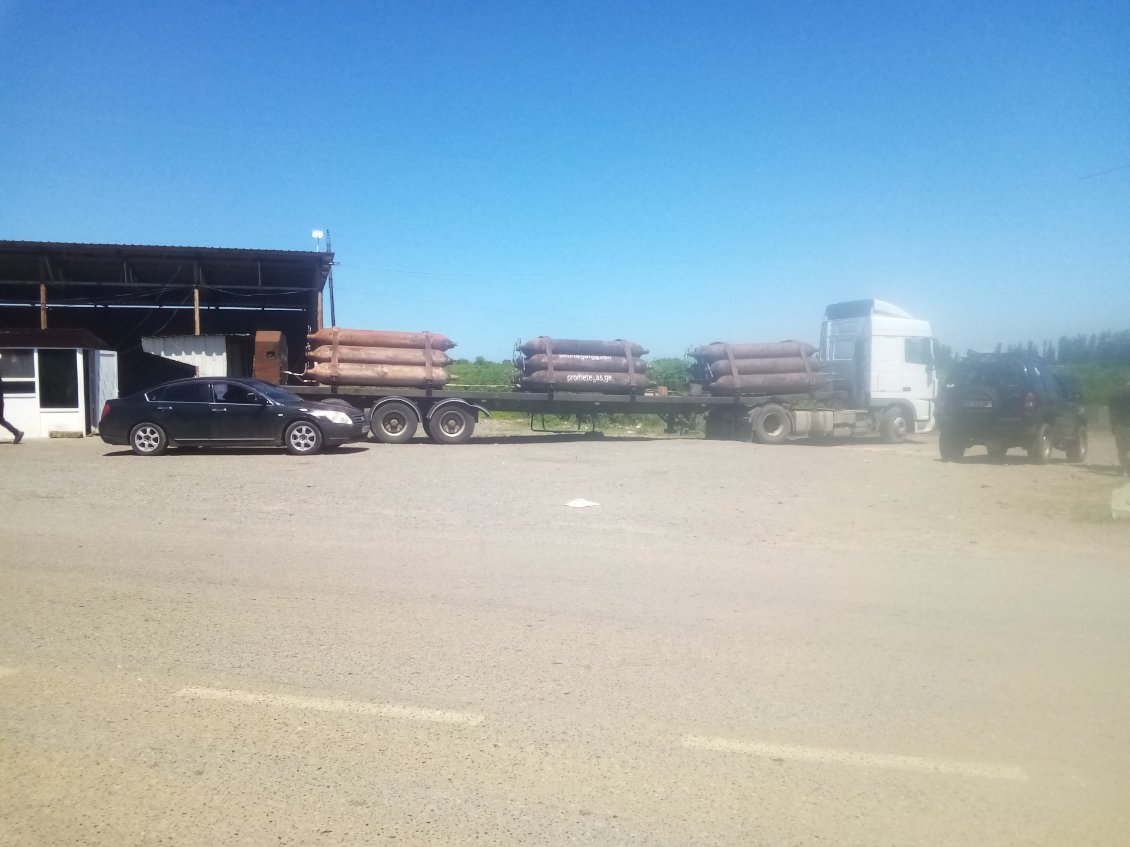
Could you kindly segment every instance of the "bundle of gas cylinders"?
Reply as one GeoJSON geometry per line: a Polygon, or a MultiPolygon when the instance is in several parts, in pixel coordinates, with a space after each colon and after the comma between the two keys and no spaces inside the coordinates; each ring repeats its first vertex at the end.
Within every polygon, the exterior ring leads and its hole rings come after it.
{"type": "Polygon", "coordinates": [[[703,384],[712,395],[726,395],[802,394],[822,390],[828,385],[828,375],[822,371],[822,364],[813,346],[804,342],[785,341],[773,343],[749,343],[731,344],[719,342],[693,349],[688,353],[692,360],[691,381],[703,384]]]}
{"type": "Polygon", "coordinates": [[[605,341],[597,340],[558,339],[541,336],[518,346],[515,360],[517,385],[521,390],[533,392],[596,392],[612,394],[628,394],[641,393],[654,385],[647,375],[647,363],[640,357],[648,351],[634,342],[622,340],[605,341]]]}
{"type": "Polygon", "coordinates": [[[449,381],[447,367],[452,361],[446,352],[456,344],[444,335],[427,332],[402,332],[348,329],[333,327],[321,329],[308,335],[307,367],[303,377],[324,384],[337,384],[424,388],[441,388],[449,381]]]}

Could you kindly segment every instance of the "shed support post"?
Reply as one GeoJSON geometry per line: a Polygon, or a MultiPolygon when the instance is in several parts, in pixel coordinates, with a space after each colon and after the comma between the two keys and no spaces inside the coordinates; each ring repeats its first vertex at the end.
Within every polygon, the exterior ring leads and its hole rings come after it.
{"type": "Polygon", "coordinates": [[[40,268],[39,292],[40,296],[40,329],[47,329],[48,325],[47,320],[47,291],[46,280],[49,269],[48,264],[48,260],[46,256],[42,256],[39,264],[40,268]]]}
{"type": "Polygon", "coordinates": [[[201,336],[200,307],[200,293],[199,289],[200,281],[200,269],[199,264],[194,264],[194,287],[193,291],[194,303],[194,332],[195,336],[201,336]]]}

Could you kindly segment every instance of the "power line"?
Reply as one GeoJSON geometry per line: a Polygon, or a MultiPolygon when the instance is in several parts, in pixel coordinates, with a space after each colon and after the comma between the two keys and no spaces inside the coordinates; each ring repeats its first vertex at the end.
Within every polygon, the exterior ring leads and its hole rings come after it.
{"type": "Polygon", "coordinates": [[[1128,169],[1130,169],[1130,163],[1119,166],[1098,172],[1081,176],[1079,179],[1088,179],[1113,173],[1128,169]]]}

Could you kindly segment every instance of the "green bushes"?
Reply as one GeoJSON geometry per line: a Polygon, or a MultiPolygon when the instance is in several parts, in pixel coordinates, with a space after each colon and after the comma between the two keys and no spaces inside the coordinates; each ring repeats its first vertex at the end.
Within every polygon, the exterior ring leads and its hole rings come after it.
{"type": "Polygon", "coordinates": [[[463,359],[457,360],[447,368],[451,377],[448,387],[456,386],[474,386],[485,390],[506,391],[513,390],[515,370],[511,362],[492,362],[478,356],[473,362],[463,359]]]}
{"type": "Polygon", "coordinates": [[[1086,365],[1062,366],[1056,370],[1071,375],[1080,387],[1083,403],[1088,405],[1095,404],[1105,405],[1115,391],[1123,387],[1130,378],[1130,366],[1107,366],[1096,364],[1084,364],[1086,365]]]}

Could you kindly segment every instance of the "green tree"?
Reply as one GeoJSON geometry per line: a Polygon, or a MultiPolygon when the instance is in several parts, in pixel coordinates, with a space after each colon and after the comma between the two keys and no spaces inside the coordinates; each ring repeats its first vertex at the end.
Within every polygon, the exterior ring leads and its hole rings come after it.
{"type": "Polygon", "coordinates": [[[685,359],[672,357],[653,359],[649,365],[648,374],[652,380],[661,386],[665,386],[671,393],[684,394],[689,390],[689,369],[685,359]]]}
{"type": "Polygon", "coordinates": [[[480,356],[472,362],[465,359],[461,359],[448,366],[450,377],[449,385],[472,386],[497,390],[512,390],[514,381],[515,371],[512,363],[507,361],[497,362],[489,361],[480,356]]]}

